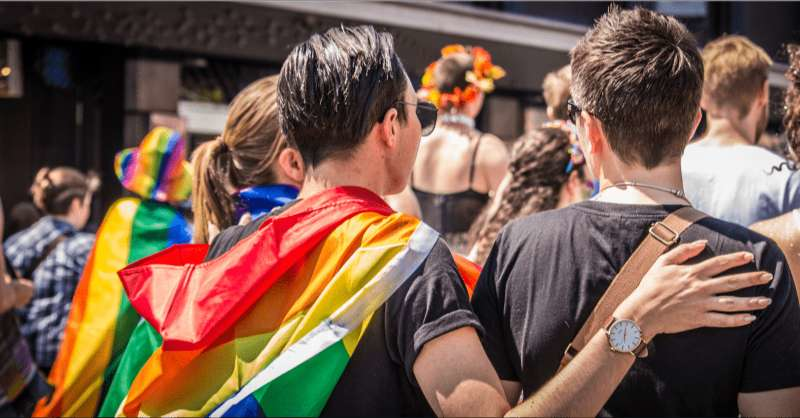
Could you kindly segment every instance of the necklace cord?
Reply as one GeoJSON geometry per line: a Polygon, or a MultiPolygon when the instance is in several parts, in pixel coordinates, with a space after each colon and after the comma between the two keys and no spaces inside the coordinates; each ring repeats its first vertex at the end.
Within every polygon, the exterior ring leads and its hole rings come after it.
{"type": "Polygon", "coordinates": [[[668,193],[673,195],[680,199],[685,201],[691,205],[691,204],[686,197],[684,192],[681,190],[668,188],[666,187],[632,181],[623,181],[606,186],[600,189],[600,193],[601,193],[611,188],[621,188],[625,187],[646,188],[668,193]]]}

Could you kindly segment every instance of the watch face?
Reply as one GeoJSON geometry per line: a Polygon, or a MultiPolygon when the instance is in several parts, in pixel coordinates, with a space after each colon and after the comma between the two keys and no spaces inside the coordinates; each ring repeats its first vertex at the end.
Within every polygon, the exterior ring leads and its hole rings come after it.
{"type": "Polygon", "coordinates": [[[608,332],[609,340],[611,346],[615,351],[626,352],[631,352],[638,347],[641,342],[641,330],[633,321],[627,320],[617,320],[610,328],[608,332]]]}

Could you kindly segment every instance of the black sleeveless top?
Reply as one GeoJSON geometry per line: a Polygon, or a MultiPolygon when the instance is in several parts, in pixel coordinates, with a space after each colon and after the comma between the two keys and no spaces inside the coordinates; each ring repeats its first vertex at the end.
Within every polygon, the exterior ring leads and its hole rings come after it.
{"type": "Polygon", "coordinates": [[[421,209],[423,221],[442,234],[461,233],[468,232],[472,224],[489,200],[489,194],[476,191],[472,188],[473,183],[476,157],[482,136],[478,136],[472,155],[469,168],[469,184],[468,189],[460,192],[440,194],[425,191],[415,188],[412,175],[411,186],[418,200],[421,209]]]}

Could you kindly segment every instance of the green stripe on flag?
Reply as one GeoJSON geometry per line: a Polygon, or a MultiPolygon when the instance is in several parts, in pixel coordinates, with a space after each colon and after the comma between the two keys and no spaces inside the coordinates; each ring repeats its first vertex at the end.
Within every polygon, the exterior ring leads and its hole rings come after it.
{"type": "MultiPolygon", "coordinates": [[[[152,201],[141,201],[132,221],[130,245],[127,262],[132,263],[164,249],[168,243],[168,231],[176,215],[175,210],[168,205],[152,201]]],[[[111,360],[104,373],[104,393],[110,391],[109,386],[116,373],[123,354],[134,330],[141,318],[131,305],[126,293],[123,291],[120,300],[120,304],[115,323],[111,360]]]]}
{"type": "Polygon", "coordinates": [[[131,385],[138,373],[147,361],[162,343],[162,338],[148,322],[141,320],[131,336],[130,340],[136,344],[129,344],[121,358],[117,371],[114,375],[98,416],[115,416],[118,409],[129,391],[131,385]]]}
{"type": "Polygon", "coordinates": [[[349,361],[349,354],[341,341],[332,345],[315,356],[279,377],[262,388],[254,392],[253,395],[261,407],[267,417],[300,416],[319,416],[339,379],[349,361]]]}

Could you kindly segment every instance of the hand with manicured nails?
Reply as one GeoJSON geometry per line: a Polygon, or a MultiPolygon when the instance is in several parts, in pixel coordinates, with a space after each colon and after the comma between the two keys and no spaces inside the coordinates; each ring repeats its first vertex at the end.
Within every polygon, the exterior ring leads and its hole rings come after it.
{"type": "Polygon", "coordinates": [[[702,252],[708,242],[703,240],[678,246],[660,257],[647,273],[638,287],[614,312],[614,318],[633,319],[642,330],[645,341],[650,341],[655,335],[677,333],[703,327],[737,327],[747,325],[755,320],[755,316],[747,312],[765,309],[771,302],[770,298],[725,296],[721,295],[752,286],[767,284],[772,278],[771,274],[760,271],[717,276],[726,271],[749,263],[754,259],[751,253],[741,252],[718,256],[693,265],[681,265],[702,252]]]}

